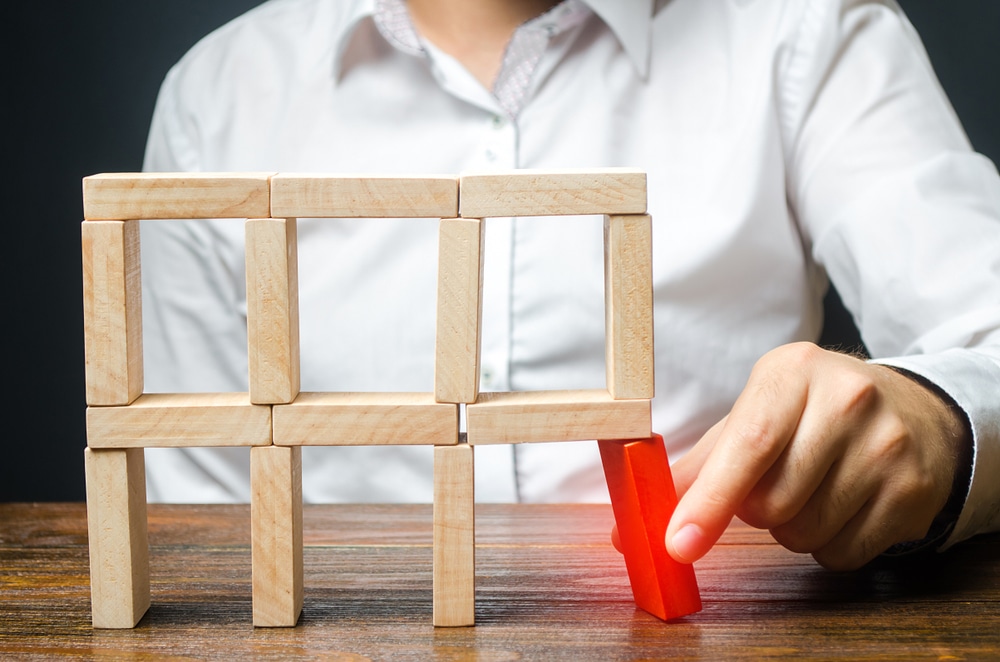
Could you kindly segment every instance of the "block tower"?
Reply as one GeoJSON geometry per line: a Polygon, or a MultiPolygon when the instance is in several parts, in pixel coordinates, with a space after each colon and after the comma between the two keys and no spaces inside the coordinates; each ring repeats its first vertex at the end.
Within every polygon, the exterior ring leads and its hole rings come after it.
{"type": "Polygon", "coordinates": [[[475,624],[474,446],[482,444],[598,440],[623,552],[637,605],[665,620],[696,612],[702,607],[692,567],[674,562],[666,553],[663,537],[676,500],[662,439],[651,432],[650,403],[654,391],[652,296],[651,219],[646,213],[646,176],[633,169],[580,171],[517,171],[456,176],[365,176],[247,173],[102,174],[84,179],[83,255],[88,449],[86,459],[93,623],[98,628],[133,628],[150,604],[144,447],[250,446],[253,622],[257,627],[295,626],[303,601],[301,446],[421,444],[434,445],[433,622],[437,627],[475,624]],[[301,218],[440,218],[435,380],[433,393],[300,393],[296,219],[301,218]],[[495,216],[604,215],[607,388],[601,390],[479,393],[479,376],[485,219],[495,216]],[[235,218],[245,219],[249,356],[249,393],[143,394],[139,219],[235,218]],[[460,407],[466,410],[466,433],[459,433],[460,407]]]}

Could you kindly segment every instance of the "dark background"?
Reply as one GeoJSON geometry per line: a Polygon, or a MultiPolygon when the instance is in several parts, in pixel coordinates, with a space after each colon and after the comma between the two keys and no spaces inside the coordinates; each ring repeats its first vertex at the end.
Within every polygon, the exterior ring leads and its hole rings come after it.
{"type": "MultiPolygon", "coordinates": [[[[129,0],[40,0],[16,3],[6,10],[2,99],[4,175],[2,193],[4,215],[0,223],[8,238],[2,262],[6,287],[3,343],[5,396],[4,424],[0,444],[0,501],[84,500],[83,450],[85,446],[82,311],[79,223],[82,219],[80,180],[85,175],[108,171],[138,171],[157,89],[168,68],[205,33],[258,4],[261,0],[172,0],[167,3],[129,0]]],[[[1000,158],[1000,11],[999,0],[902,0],[975,147],[996,161],[1000,158]]],[[[828,341],[850,346],[858,342],[843,311],[831,307],[828,341]]]]}

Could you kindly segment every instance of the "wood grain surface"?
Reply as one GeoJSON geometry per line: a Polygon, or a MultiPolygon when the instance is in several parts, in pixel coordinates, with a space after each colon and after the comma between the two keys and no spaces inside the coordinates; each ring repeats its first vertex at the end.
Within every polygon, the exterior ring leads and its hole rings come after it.
{"type": "Polygon", "coordinates": [[[609,506],[477,506],[477,596],[475,628],[434,628],[431,624],[432,600],[431,506],[306,506],[304,515],[305,565],[304,609],[297,628],[253,629],[250,583],[250,514],[248,506],[149,506],[152,607],[134,630],[104,631],[91,629],[85,507],[81,504],[0,504],[0,659],[146,659],[511,660],[766,659],[782,658],[911,660],[932,659],[998,659],[1000,649],[1000,535],[979,537],[943,555],[876,564],[854,573],[832,573],[775,545],[767,535],[736,524],[696,568],[705,610],[668,624],[634,608],[622,559],[608,543],[612,517],[609,506]]]}

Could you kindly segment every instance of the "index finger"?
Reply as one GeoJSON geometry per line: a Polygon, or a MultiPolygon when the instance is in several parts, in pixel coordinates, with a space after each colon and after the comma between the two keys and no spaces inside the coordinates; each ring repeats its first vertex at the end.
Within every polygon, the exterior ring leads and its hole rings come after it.
{"type": "Polygon", "coordinates": [[[803,378],[795,379],[769,368],[755,368],[747,385],[737,400],[700,472],[678,503],[667,529],[666,546],[671,556],[679,561],[689,563],[701,558],[718,540],[741,505],[752,489],[779,457],[793,436],[806,403],[807,383],[803,378]]]}

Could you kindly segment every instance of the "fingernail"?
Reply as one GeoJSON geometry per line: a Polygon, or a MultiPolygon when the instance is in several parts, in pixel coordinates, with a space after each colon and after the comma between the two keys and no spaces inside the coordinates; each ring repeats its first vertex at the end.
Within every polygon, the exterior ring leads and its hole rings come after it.
{"type": "Polygon", "coordinates": [[[704,531],[697,524],[689,523],[681,527],[674,535],[671,540],[671,546],[674,552],[674,555],[677,560],[687,563],[691,563],[698,559],[702,554],[702,549],[704,545],[705,535],[704,531]]]}

